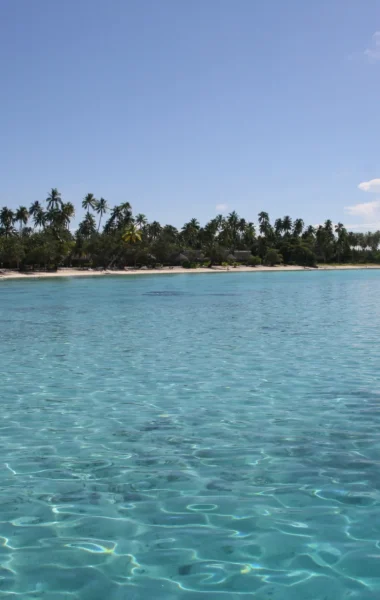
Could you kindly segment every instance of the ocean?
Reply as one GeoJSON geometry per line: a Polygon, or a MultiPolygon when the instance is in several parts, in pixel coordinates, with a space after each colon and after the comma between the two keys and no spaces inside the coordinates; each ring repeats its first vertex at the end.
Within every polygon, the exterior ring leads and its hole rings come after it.
{"type": "Polygon", "coordinates": [[[232,273],[0,281],[0,595],[49,600],[241,600],[377,600],[380,596],[380,271],[359,271],[268,273],[232,273]]]}

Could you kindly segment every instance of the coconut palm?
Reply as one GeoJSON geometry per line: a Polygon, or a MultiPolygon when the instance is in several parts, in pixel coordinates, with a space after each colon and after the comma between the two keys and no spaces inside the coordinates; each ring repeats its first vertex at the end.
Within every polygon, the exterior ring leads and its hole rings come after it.
{"type": "Polygon", "coordinates": [[[338,223],[335,227],[335,231],[338,235],[338,239],[336,243],[336,247],[338,262],[340,262],[342,254],[349,248],[348,236],[347,231],[342,223],[338,223]]]}
{"type": "Polygon", "coordinates": [[[281,218],[277,218],[274,223],[274,229],[277,236],[281,236],[281,235],[283,231],[283,222],[281,218]]]}
{"type": "Polygon", "coordinates": [[[173,226],[171,225],[165,225],[162,229],[162,233],[169,242],[170,240],[173,244],[177,241],[179,233],[177,229],[173,226]]]}
{"type": "Polygon", "coordinates": [[[134,223],[131,223],[125,230],[122,235],[122,239],[124,243],[131,244],[135,244],[141,241],[142,237],[141,231],[140,231],[134,223]]]}
{"type": "Polygon", "coordinates": [[[222,214],[218,214],[215,218],[214,220],[217,225],[218,231],[221,231],[223,228],[225,220],[225,218],[222,214]]]}
{"type": "Polygon", "coordinates": [[[94,216],[91,213],[87,212],[84,218],[80,224],[79,225],[78,229],[78,233],[85,238],[88,238],[92,236],[96,231],[96,224],[94,216]]]}
{"type": "Polygon", "coordinates": [[[17,210],[16,212],[15,219],[19,224],[19,229],[21,233],[22,228],[26,225],[28,221],[29,215],[28,209],[24,206],[20,206],[17,210]]]}
{"type": "Polygon", "coordinates": [[[82,208],[87,211],[88,215],[90,213],[90,209],[94,211],[95,210],[97,205],[97,201],[93,193],[88,193],[85,197],[82,202],[82,208]]]}
{"type": "Polygon", "coordinates": [[[254,242],[256,235],[255,226],[252,222],[248,222],[245,227],[245,229],[243,235],[243,241],[246,246],[251,247],[254,242]]]}
{"type": "Polygon", "coordinates": [[[140,213],[135,216],[135,222],[139,228],[140,229],[142,229],[147,223],[147,218],[144,214],[140,213]]]}
{"type": "Polygon", "coordinates": [[[302,235],[302,233],[304,226],[304,221],[300,218],[298,218],[294,221],[293,226],[293,233],[294,237],[298,237],[302,235]]]}
{"type": "Polygon", "coordinates": [[[102,218],[105,213],[109,210],[107,202],[104,198],[101,197],[99,201],[97,201],[96,206],[96,211],[99,215],[98,229],[97,230],[99,233],[102,218]]]}
{"type": "Polygon", "coordinates": [[[198,235],[200,229],[200,225],[197,219],[193,218],[182,227],[182,235],[185,242],[191,247],[195,246],[198,235]]]}
{"type": "Polygon", "coordinates": [[[264,236],[268,234],[270,227],[269,214],[263,211],[258,214],[259,226],[260,234],[264,236]]]}
{"type": "Polygon", "coordinates": [[[75,210],[74,206],[71,202],[67,202],[62,204],[61,211],[62,219],[62,223],[64,227],[69,228],[70,223],[71,219],[75,216],[75,210]]]}
{"type": "Polygon", "coordinates": [[[34,201],[30,207],[29,211],[29,215],[33,218],[33,222],[35,227],[43,227],[45,223],[45,215],[44,210],[40,202],[38,201],[34,201]]]}
{"type": "Polygon", "coordinates": [[[114,230],[126,229],[124,228],[132,222],[132,207],[128,201],[120,205],[116,205],[112,210],[109,218],[105,226],[104,231],[108,233],[114,230]]]}
{"type": "Polygon", "coordinates": [[[292,229],[292,220],[290,216],[285,216],[282,221],[282,224],[283,230],[285,234],[289,234],[292,229]]]}
{"type": "Polygon", "coordinates": [[[47,198],[46,197],[47,206],[48,210],[55,209],[59,209],[62,205],[62,200],[61,195],[57,188],[52,188],[47,198]]]}
{"type": "Polygon", "coordinates": [[[154,221],[148,225],[148,235],[150,239],[154,241],[155,240],[159,237],[162,231],[162,227],[158,221],[154,221]]]}
{"type": "Polygon", "coordinates": [[[13,211],[7,207],[3,207],[0,212],[0,221],[1,227],[3,234],[7,237],[15,233],[14,225],[15,219],[15,215],[13,211]]]}

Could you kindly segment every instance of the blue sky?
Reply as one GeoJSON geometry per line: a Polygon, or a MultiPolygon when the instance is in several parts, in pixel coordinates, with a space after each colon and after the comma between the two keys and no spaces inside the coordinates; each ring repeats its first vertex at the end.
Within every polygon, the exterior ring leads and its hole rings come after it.
{"type": "Polygon", "coordinates": [[[0,116],[1,148],[0,204],[12,207],[45,199],[50,188],[59,187],[65,200],[73,202],[81,216],[80,202],[87,191],[106,198],[111,205],[129,200],[135,211],[176,227],[194,216],[205,222],[221,210],[234,211],[255,222],[259,211],[266,210],[272,218],[289,214],[316,225],[328,217],[361,228],[380,227],[380,34],[380,0],[319,0],[315,2],[300,0],[197,0],[2,0],[0,4],[0,116]]]}

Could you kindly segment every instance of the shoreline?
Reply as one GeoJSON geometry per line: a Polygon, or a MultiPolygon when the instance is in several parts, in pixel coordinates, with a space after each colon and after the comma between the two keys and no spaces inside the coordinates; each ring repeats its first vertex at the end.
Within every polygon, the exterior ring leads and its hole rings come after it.
{"type": "Polygon", "coordinates": [[[208,268],[202,267],[195,269],[187,269],[180,267],[153,269],[107,270],[98,271],[94,270],[83,270],[75,268],[63,268],[55,272],[39,272],[21,273],[17,271],[8,270],[0,271],[0,281],[6,281],[18,279],[34,279],[64,277],[93,277],[116,276],[147,275],[181,274],[212,273],[237,273],[248,272],[252,273],[265,272],[325,271],[346,270],[380,269],[380,265],[362,265],[349,264],[340,266],[330,265],[324,265],[316,268],[297,266],[278,266],[274,267],[260,266],[254,267],[242,266],[234,268],[232,267],[218,267],[208,268]]]}

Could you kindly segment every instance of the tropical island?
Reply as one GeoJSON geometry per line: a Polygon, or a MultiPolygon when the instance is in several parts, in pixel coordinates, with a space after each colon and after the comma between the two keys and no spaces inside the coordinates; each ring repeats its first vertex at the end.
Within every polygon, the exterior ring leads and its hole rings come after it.
{"type": "Polygon", "coordinates": [[[334,225],[330,219],[320,226],[305,225],[302,219],[285,216],[272,222],[266,212],[259,212],[257,225],[242,218],[234,211],[226,216],[218,215],[203,226],[194,217],[180,229],[168,224],[163,225],[156,221],[150,222],[144,214],[133,214],[130,202],[110,207],[104,198],[97,198],[89,192],[81,202],[85,213],[75,232],[70,226],[76,212],[71,202],[64,202],[58,190],[53,188],[43,203],[35,200],[29,208],[22,206],[14,211],[5,206],[0,209],[0,268],[28,272],[53,272],[60,268],[109,270],[132,269],[159,269],[163,267],[180,267],[188,269],[243,266],[249,268],[265,265],[271,267],[278,265],[315,268],[319,265],[380,265],[380,232],[356,233],[347,230],[342,223],[334,225]]]}

